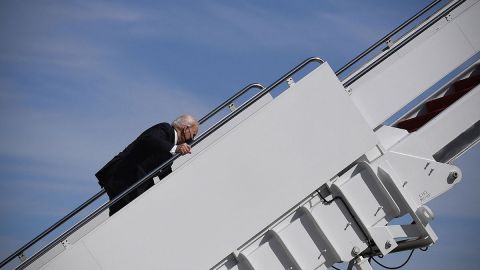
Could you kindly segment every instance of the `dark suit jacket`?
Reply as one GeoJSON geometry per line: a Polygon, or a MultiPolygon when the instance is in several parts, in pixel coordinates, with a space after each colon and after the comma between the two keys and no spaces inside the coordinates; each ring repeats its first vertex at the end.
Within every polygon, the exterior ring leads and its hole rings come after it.
{"type": "MultiPolygon", "coordinates": [[[[104,187],[111,200],[112,199],[152,171],[173,156],[170,151],[174,145],[174,129],[169,123],[160,123],[144,131],[140,136],[109,162],[98,172],[95,174],[101,187],[104,187]]],[[[153,185],[153,179],[150,179],[128,195],[123,199],[110,207],[110,216],[134,199],[153,185]]],[[[155,175],[163,178],[171,172],[171,164],[161,172],[155,175]]]]}

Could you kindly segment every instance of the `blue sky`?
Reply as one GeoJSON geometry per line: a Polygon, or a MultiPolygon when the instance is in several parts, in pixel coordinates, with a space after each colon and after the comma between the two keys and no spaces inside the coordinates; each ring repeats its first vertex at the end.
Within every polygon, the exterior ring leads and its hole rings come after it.
{"type": "MultiPolygon", "coordinates": [[[[99,190],[93,174],[144,129],[157,122],[170,121],[181,113],[188,112],[199,118],[245,85],[256,82],[268,85],[310,55],[322,57],[336,70],[430,2],[422,0],[390,1],[327,0],[323,1],[251,1],[1,1],[0,9],[0,258],[4,258],[99,190]]],[[[480,223],[479,211],[474,208],[480,201],[474,192],[480,190],[478,183],[480,152],[478,146],[458,162],[464,171],[464,182],[448,194],[433,202],[432,207],[437,216],[435,227],[440,237],[439,243],[427,253],[415,254],[407,270],[421,265],[426,269],[449,269],[453,263],[466,269],[474,269],[474,244],[480,240],[476,229],[480,223]]],[[[392,263],[403,256],[394,256],[392,263]]]]}

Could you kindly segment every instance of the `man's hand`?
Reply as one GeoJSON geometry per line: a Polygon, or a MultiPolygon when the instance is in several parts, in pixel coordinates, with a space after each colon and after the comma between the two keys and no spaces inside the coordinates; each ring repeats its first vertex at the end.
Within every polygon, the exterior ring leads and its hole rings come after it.
{"type": "Polygon", "coordinates": [[[185,143],[182,144],[178,145],[177,146],[175,152],[181,154],[181,155],[190,154],[191,152],[191,146],[185,143]]]}

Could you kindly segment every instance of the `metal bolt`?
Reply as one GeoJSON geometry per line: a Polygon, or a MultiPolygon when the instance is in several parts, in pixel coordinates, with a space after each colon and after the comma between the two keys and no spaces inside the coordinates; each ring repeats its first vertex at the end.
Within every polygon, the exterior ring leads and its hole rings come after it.
{"type": "Polygon", "coordinates": [[[387,249],[391,248],[392,244],[391,245],[390,241],[386,241],[385,246],[386,250],[387,249]]]}
{"type": "Polygon", "coordinates": [[[450,184],[454,183],[456,179],[460,178],[459,177],[459,173],[456,171],[451,171],[449,174],[448,178],[447,179],[447,183],[450,184]]]}
{"type": "Polygon", "coordinates": [[[353,256],[357,256],[360,252],[360,249],[356,246],[354,246],[351,252],[353,256]]]}

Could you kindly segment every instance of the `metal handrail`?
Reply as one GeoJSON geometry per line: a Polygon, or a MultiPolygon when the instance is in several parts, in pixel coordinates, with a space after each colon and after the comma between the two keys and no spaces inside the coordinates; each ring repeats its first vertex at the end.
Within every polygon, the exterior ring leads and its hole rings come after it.
{"type": "MultiPolygon", "coordinates": [[[[67,237],[97,216],[109,207],[117,202],[132,191],[154,176],[159,173],[168,166],[180,156],[180,154],[175,154],[175,155],[155,169],[117,196],[97,209],[71,228],[58,237],[38,252],[21,264],[17,269],[22,269],[30,264],[67,237]]],[[[299,71],[308,64],[312,62],[316,62],[323,64],[323,60],[317,57],[313,57],[307,59],[284,75],[268,87],[259,92],[240,107],[231,113],[199,136],[191,145],[193,147],[202,141],[207,137],[233,118],[264,96],[283,82],[299,71]]]]}
{"type": "Polygon", "coordinates": [[[379,40],[359,55],[346,64],[341,68],[337,71],[334,73],[338,76],[339,75],[349,68],[355,64],[361,59],[378,47],[379,45],[384,43],[386,42],[393,36],[402,30],[408,25],[419,17],[421,16],[433,8],[434,6],[443,1],[444,0],[435,0],[416,14],[403,23],[388,34],[381,39],[379,40]]]}
{"type": "Polygon", "coordinates": [[[256,88],[257,88],[261,90],[265,89],[262,85],[257,83],[255,83],[248,85],[239,91],[234,95],[221,104],[216,108],[206,115],[199,120],[200,125],[205,122],[213,116],[233,102],[235,100],[244,94],[251,89],[256,88]]]}
{"type": "MultiPolygon", "coordinates": [[[[88,206],[99,198],[107,192],[102,188],[99,192],[94,195],[79,206],[52,225],[26,244],[21,247],[0,263],[0,269],[15,258],[21,255],[29,248],[56,229],[88,206]]],[[[252,89],[257,88],[261,90],[266,88],[260,84],[256,83],[253,83],[248,85],[239,91],[199,120],[199,124],[201,124],[208,120],[232,102],[244,94],[248,91],[252,89]]]]}
{"type": "Polygon", "coordinates": [[[4,266],[11,261],[16,257],[19,256],[29,248],[35,244],[40,240],[63,224],[78,213],[89,205],[103,195],[106,191],[102,188],[101,190],[86,201],[54,224],[45,230],[37,236],[8,257],[0,263],[0,268],[4,266]]]}
{"type": "Polygon", "coordinates": [[[356,74],[346,82],[343,84],[345,88],[349,86],[354,82],[361,77],[374,68],[379,64],[396,52],[412,40],[421,34],[427,29],[444,17],[453,10],[466,1],[467,0],[460,0],[449,7],[439,14],[433,19],[414,32],[414,33],[403,40],[397,45],[393,47],[365,68],[363,68],[360,72],[356,74]]]}

